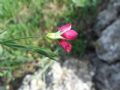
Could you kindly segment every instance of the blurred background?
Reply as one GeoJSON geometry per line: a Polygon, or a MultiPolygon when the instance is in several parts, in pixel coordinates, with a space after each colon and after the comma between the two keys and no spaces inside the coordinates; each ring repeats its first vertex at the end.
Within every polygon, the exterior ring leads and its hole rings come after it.
{"type": "MultiPolygon", "coordinates": [[[[89,52],[89,48],[91,50],[89,43],[90,39],[89,33],[92,26],[96,17],[97,13],[100,10],[96,7],[100,4],[100,0],[0,0],[0,39],[1,41],[6,40],[12,40],[10,41],[24,46],[25,45],[31,45],[36,47],[45,48],[46,48],[46,53],[49,53],[49,51],[56,55],[55,59],[59,61],[61,56],[64,57],[72,57],[79,58],[85,55],[85,53],[89,52]],[[67,54],[59,46],[56,41],[46,39],[45,36],[48,32],[56,32],[58,27],[67,23],[71,23],[72,24],[72,28],[78,32],[78,37],[75,41],[71,41],[72,45],[73,45],[73,49],[71,53],[67,54]]],[[[18,48],[22,46],[17,46],[9,44],[9,45],[0,44],[0,83],[3,84],[7,84],[12,81],[19,77],[23,77],[25,74],[34,72],[39,68],[43,68],[40,70],[46,70],[46,65],[48,66],[52,65],[54,61],[45,56],[35,52],[29,51],[25,51],[21,49],[18,48]]],[[[62,60],[59,62],[64,62],[64,60],[62,60]]]]}

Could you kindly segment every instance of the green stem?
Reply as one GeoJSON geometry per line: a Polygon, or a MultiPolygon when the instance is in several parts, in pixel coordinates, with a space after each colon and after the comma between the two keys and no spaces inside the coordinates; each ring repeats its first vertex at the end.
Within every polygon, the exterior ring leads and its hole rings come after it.
{"type": "Polygon", "coordinates": [[[12,39],[8,40],[4,40],[5,42],[8,41],[14,41],[23,39],[34,38],[39,38],[37,35],[36,37],[34,36],[35,37],[31,36],[29,37],[25,37],[12,39]]]}

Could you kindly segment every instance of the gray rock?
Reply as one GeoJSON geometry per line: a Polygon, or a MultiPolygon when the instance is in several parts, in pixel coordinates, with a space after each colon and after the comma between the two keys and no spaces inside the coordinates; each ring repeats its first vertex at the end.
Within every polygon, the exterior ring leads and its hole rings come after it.
{"type": "Polygon", "coordinates": [[[85,61],[80,61],[76,59],[72,58],[73,59],[69,59],[64,62],[62,66],[60,63],[56,62],[55,61],[53,65],[52,65],[50,70],[48,71],[47,72],[43,80],[41,77],[40,79],[41,75],[41,70],[40,70],[36,72],[34,73],[36,74],[31,75],[27,75],[24,79],[22,84],[18,90],[94,90],[92,80],[93,73],[89,66],[89,62],[84,60],[85,61]]]}
{"type": "Polygon", "coordinates": [[[98,54],[93,57],[95,58],[91,60],[95,74],[93,78],[93,79],[95,86],[96,90],[120,90],[120,61],[119,63],[120,57],[120,0],[109,0],[109,1],[106,8],[98,14],[98,16],[95,25],[93,29],[99,37],[99,38],[95,44],[96,48],[96,54],[98,54]]]}
{"type": "Polygon", "coordinates": [[[114,9],[119,11],[120,5],[120,0],[110,0],[110,3],[108,7],[112,9],[113,7],[114,9]]]}
{"type": "Polygon", "coordinates": [[[94,80],[96,90],[120,90],[120,63],[112,64],[112,65],[105,63],[103,63],[98,66],[97,67],[95,75],[93,78],[93,82],[94,80]]]}
{"type": "Polygon", "coordinates": [[[108,4],[107,8],[100,12],[97,18],[96,23],[94,27],[94,31],[96,32],[98,36],[100,36],[102,31],[113,22],[116,20],[119,15],[118,15],[120,11],[120,0],[109,0],[110,2],[108,4]]]}
{"type": "Polygon", "coordinates": [[[120,60],[120,19],[119,19],[116,21],[102,32],[101,36],[96,43],[96,51],[99,58],[104,60],[105,61],[109,63],[113,62],[117,60],[120,60]]]}
{"type": "Polygon", "coordinates": [[[1,86],[0,84],[0,90],[6,90],[5,86],[1,86]]]}

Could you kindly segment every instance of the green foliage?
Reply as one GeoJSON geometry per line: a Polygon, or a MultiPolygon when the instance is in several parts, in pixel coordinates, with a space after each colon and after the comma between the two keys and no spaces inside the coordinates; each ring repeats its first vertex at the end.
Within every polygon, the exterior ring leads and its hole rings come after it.
{"type": "Polygon", "coordinates": [[[0,20],[3,19],[1,20],[6,19],[7,20],[8,19],[13,16],[14,16],[15,12],[16,14],[20,6],[17,2],[17,0],[15,0],[13,3],[13,0],[0,0],[0,20]]]}
{"type": "Polygon", "coordinates": [[[77,6],[81,7],[92,6],[93,4],[93,6],[97,4],[98,0],[72,0],[76,5],[77,6]]]}
{"type": "Polygon", "coordinates": [[[37,56],[37,58],[42,58],[42,56],[38,54],[40,54],[44,55],[50,58],[50,59],[54,59],[55,55],[57,55],[53,53],[55,52],[51,52],[49,47],[47,50],[45,44],[50,43],[46,42],[44,43],[45,38],[44,37],[46,34],[43,29],[42,31],[41,20],[42,22],[41,17],[43,20],[43,15],[42,10],[43,6],[47,0],[8,0],[0,0],[0,45],[1,43],[0,54],[1,58],[0,59],[0,76],[11,76],[12,72],[17,68],[18,68],[23,64],[28,61],[36,59],[35,57],[30,57],[29,58],[28,53],[32,51],[31,56],[37,56]],[[20,54],[17,54],[18,53],[20,54]]]}
{"type": "Polygon", "coordinates": [[[40,54],[44,55],[52,59],[55,57],[56,59],[56,54],[60,51],[57,47],[56,42],[52,41],[46,40],[45,35],[49,32],[57,31],[57,26],[62,25],[65,23],[69,23],[68,22],[73,24],[73,29],[77,30],[79,34],[78,38],[76,41],[72,41],[73,46],[73,50],[71,54],[72,55],[79,55],[84,54],[84,53],[86,49],[85,37],[84,32],[86,28],[85,27],[91,22],[94,17],[97,0],[92,0],[92,2],[89,0],[42,0],[0,0],[0,57],[1,55],[0,62],[0,76],[6,76],[6,75],[11,77],[14,70],[29,61],[39,59],[44,63],[44,58],[46,58],[40,55],[40,54]]]}
{"type": "MultiPolygon", "coordinates": [[[[99,3],[99,1],[95,0],[94,0],[94,4],[92,3],[88,5],[87,4],[82,7],[83,6],[76,6],[76,4],[72,4],[72,8],[70,8],[69,13],[68,13],[62,17],[60,18],[63,19],[64,19],[64,23],[65,23],[69,22],[73,24],[73,29],[77,31],[78,33],[78,37],[75,41],[71,41],[72,45],[73,45],[73,49],[70,55],[80,56],[80,57],[84,55],[86,51],[87,43],[86,37],[89,35],[86,35],[87,29],[89,29],[91,24],[94,22],[97,12],[97,6],[99,3]]],[[[90,0],[85,0],[86,3],[89,3],[90,0]]],[[[83,0],[79,0],[77,1],[82,1],[83,0]]],[[[80,4],[78,2],[76,3],[80,4]]]]}

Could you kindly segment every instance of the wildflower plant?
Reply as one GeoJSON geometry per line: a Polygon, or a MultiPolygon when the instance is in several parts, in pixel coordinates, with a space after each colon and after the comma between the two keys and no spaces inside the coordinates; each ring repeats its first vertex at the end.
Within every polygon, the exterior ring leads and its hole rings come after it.
{"type": "MultiPolygon", "coordinates": [[[[90,21],[87,17],[86,15],[90,16],[93,22],[93,20],[88,12],[84,13],[80,11],[85,11],[85,10],[81,8],[81,9],[78,7],[85,7],[90,5],[89,2],[90,0],[70,0],[68,3],[68,0],[14,0],[14,3],[13,0],[0,0],[0,76],[5,76],[6,78],[6,75],[12,76],[11,73],[17,68],[21,69],[20,65],[26,65],[25,62],[40,60],[40,66],[42,66],[41,63],[44,63],[43,68],[44,70],[44,65],[46,65],[56,59],[57,55],[54,46],[57,43],[50,43],[53,42],[57,42],[59,46],[63,48],[65,52],[77,55],[78,54],[84,53],[85,51],[86,44],[82,43],[84,42],[84,37],[82,40],[81,36],[83,36],[81,31],[79,30],[85,30],[85,28],[82,28],[87,26],[83,25],[82,26],[82,21],[86,21],[84,20],[90,21]],[[72,25],[68,23],[68,24],[58,27],[58,31],[54,33],[48,33],[49,32],[53,32],[53,30],[55,30],[56,25],[58,25],[62,22],[64,23],[69,22],[74,23],[75,27],[76,25],[75,30],[71,29],[72,25]],[[50,42],[47,42],[46,37],[53,40],[50,40],[50,42]],[[46,60],[47,64],[44,64],[45,61],[44,58],[47,58],[48,60],[46,60]],[[77,38],[79,38],[75,41],[73,41],[77,38]],[[74,49],[74,51],[71,50],[74,49]],[[82,15],[83,17],[80,16],[82,15]],[[48,34],[46,35],[47,32],[48,34]]],[[[93,1],[100,1],[98,0],[92,0],[93,1]]]]}
{"type": "Polygon", "coordinates": [[[71,29],[71,25],[72,26],[69,22],[68,24],[66,24],[58,28],[58,31],[54,33],[48,33],[47,36],[48,38],[53,39],[57,39],[59,44],[67,53],[71,52],[72,48],[72,45],[67,41],[71,40],[75,40],[77,37],[78,33],[74,30],[71,29]]]}

